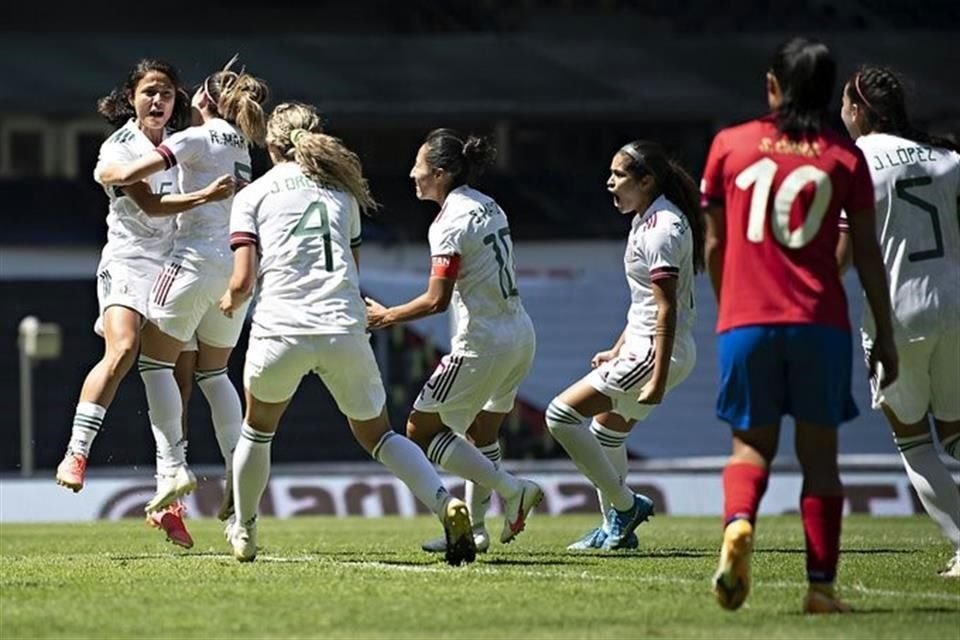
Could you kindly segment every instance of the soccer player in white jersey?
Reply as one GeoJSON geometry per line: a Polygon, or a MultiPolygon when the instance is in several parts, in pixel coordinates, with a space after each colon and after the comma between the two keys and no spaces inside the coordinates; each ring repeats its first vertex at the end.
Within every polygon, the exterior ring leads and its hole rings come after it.
{"type": "MultiPolygon", "coordinates": [[[[81,391],[67,452],[56,473],[57,483],[78,493],[83,487],[90,449],[120,383],[132,365],[139,349],[140,331],[147,314],[150,289],[172,247],[177,214],[198,205],[232,196],[234,183],[232,176],[215,179],[188,193],[180,193],[177,172],[171,169],[121,188],[105,187],[109,201],[107,241],[97,270],[99,312],[94,329],[104,338],[104,356],[88,373],[81,391]]],[[[98,102],[98,112],[110,123],[119,127],[101,146],[97,169],[111,163],[127,162],[149,153],[168,136],[170,126],[185,126],[189,120],[189,103],[182,91],[176,69],[167,62],[144,58],[136,64],[123,83],[98,102]]],[[[193,544],[182,522],[182,509],[175,507],[152,520],[178,545],[189,547],[193,544]]],[[[187,351],[177,361],[177,382],[186,397],[192,384],[192,353],[187,351]]]]}
{"type": "MultiPolygon", "coordinates": [[[[468,480],[468,496],[478,550],[485,551],[490,546],[484,518],[492,489],[502,496],[505,516],[500,541],[507,544],[524,529],[528,513],[543,499],[543,491],[534,482],[518,479],[500,469],[499,428],[505,416],[512,410],[519,385],[531,368],[535,351],[535,334],[531,320],[524,309],[517,288],[512,241],[507,216],[494,200],[468,184],[494,160],[495,150],[487,140],[446,129],[431,131],[418,151],[411,173],[418,199],[434,201],[442,207],[428,230],[432,267],[426,291],[413,300],[388,308],[368,299],[369,327],[376,329],[446,311],[452,305],[457,326],[449,354],[444,356],[417,398],[408,419],[407,433],[439,466],[468,480]]],[[[444,545],[442,539],[423,544],[426,551],[441,551],[444,545]]]]}
{"type": "MultiPolygon", "coordinates": [[[[210,406],[218,444],[225,459],[227,484],[230,478],[232,453],[239,438],[242,416],[239,394],[227,375],[227,362],[242,330],[244,315],[241,311],[228,318],[217,310],[218,299],[227,286],[232,269],[229,241],[230,200],[204,204],[181,218],[170,257],[152,289],[148,325],[144,328],[139,366],[149,404],[151,424],[158,442],[158,490],[145,507],[148,514],[159,510],[196,488],[196,478],[187,466],[184,435],[180,426],[182,410],[172,366],[183,344],[196,335],[198,343],[197,381],[210,406]]],[[[262,107],[270,92],[264,82],[244,72],[237,73],[226,68],[207,77],[193,96],[192,104],[202,123],[173,135],[151,153],[135,161],[105,168],[100,175],[105,184],[125,185],[179,165],[181,189],[188,190],[226,172],[247,183],[251,178],[249,144],[263,145],[267,119],[262,107]]],[[[228,490],[217,516],[225,520],[233,510],[228,490]]]]}
{"type": "MultiPolygon", "coordinates": [[[[890,285],[890,298],[894,314],[894,333],[901,363],[898,380],[883,390],[872,381],[873,407],[882,409],[890,425],[909,478],[928,514],[937,522],[955,550],[948,565],[939,575],[960,578],[960,492],[934,446],[934,432],[948,455],[960,460],[960,249],[960,229],[958,225],[958,198],[960,194],[960,155],[954,142],[936,139],[912,127],[906,115],[904,88],[899,78],[886,67],[864,67],[850,78],[843,93],[841,115],[847,129],[866,157],[875,189],[878,233],[890,285]],[[935,428],[932,434],[928,416],[932,415],[935,428]]],[[[874,322],[867,306],[861,328],[864,351],[869,354],[874,341],[874,322]]],[[[841,234],[841,254],[848,255],[849,237],[841,234]]]]}
{"type": "Polygon", "coordinates": [[[252,561],[256,555],[256,510],[269,477],[271,442],[281,417],[304,375],[315,372],[327,386],[360,444],[408,485],[415,496],[439,515],[446,531],[448,562],[455,565],[475,560],[475,551],[467,505],[447,492],[434,468],[415,444],[391,429],[386,416],[386,394],[366,331],[365,309],[359,286],[360,211],[375,207],[357,157],[338,140],[323,133],[315,108],[290,102],[276,107],[268,123],[267,146],[275,167],[242,191],[234,201],[231,219],[231,245],[235,252],[234,274],[219,306],[228,316],[244,310],[258,280],[259,284],[244,374],[247,410],[240,441],[234,454],[235,521],[225,532],[238,561],[252,561]]]}
{"type": "Polygon", "coordinates": [[[682,167],[668,158],[657,143],[636,140],[623,146],[612,158],[607,187],[620,214],[634,215],[623,260],[631,297],[625,328],[613,347],[592,357],[593,371],[554,398],[546,409],[546,425],[577,465],[598,489],[604,520],[602,525],[570,545],[569,549],[632,549],[639,544],[633,531],[654,512],[653,500],[626,487],[627,457],[624,443],[635,421],[644,419],[671,389],[687,378],[696,361],[696,348],[690,332],[695,316],[693,278],[704,266],[704,228],[696,185],[682,167]]]}

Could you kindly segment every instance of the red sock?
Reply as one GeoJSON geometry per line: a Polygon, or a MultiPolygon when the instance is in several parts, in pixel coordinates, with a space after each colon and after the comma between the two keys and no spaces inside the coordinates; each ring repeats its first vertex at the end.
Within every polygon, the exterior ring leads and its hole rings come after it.
{"type": "Polygon", "coordinates": [[[806,542],[806,563],[808,579],[811,583],[832,583],[835,577],[839,556],[840,539],[844,496],[824,496],[806,495],[801,497],[801,512],[806,542]]]}
{"type": "Polygon", "coordinates": [[[749,463],[737,462],[728,464],[723,471],[724,505],[724,521],[725,525],[736,519],[746,519],[754,523],[760,501],[766,491],[769,474],[769,470],[749,463]]]}

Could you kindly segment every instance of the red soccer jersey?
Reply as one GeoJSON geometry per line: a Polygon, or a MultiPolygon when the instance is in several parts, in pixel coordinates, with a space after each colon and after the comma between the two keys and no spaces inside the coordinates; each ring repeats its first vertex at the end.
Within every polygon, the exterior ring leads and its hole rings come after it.
{"type": "Polygon", "coordinates": [[[847,304],[835,257],[841,209],[851,214],[874,209],[873,185],[864,156],[851,140],[827,129],[808,141],[792,141],[777,131],[772,115],[719,131],[709,152],[700,189],[705,203],[723,204],[725,211],[725,247],[717,331],[757,324],[821,324],[849,330],[847,304]]]}

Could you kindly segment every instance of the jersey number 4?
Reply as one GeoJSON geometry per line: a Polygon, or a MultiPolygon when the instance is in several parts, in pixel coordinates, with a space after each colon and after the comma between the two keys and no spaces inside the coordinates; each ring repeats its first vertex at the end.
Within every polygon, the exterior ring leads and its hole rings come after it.
{"type": "Polygon", "coordinates": [[[325,269],[329,272],[333,270],[331,233],[327,209],[324,203],[318,201],[311,203],[302,214],[296,226],[290,234],[294,237],[309,237],[322,236],[325,269]]]}
{"type": "MultiPolygon", "coordinates": [[[[789,173],[780,184],[773,201],[771,227],[775,239],[784,246],[795,249],[803,247],[815,237],[821,225],[832,195],[832,185],[829,174],[811,165],[802,165],[789,173]],[[811,182],[815,187],[815,192],[802,225],[795,229],[790,230],[790,211],[799,193],[811,182]]],[[[746,191],[753,185],[746,236],[751,242],[760,243],[764,241],[769,196],[778,166],[771,158],[762,158],[739,173],[735,179],[736,187],[746,191]]]]}

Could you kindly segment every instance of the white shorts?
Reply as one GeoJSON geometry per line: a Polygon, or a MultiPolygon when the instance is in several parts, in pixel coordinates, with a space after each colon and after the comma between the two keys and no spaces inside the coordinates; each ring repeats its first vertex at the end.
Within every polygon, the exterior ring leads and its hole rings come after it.
{"type": "Polygon", "coordinates": [[[154,283],[151,291],[148,317],[164,333],[186,343],[195,335],[199,342],[218,348],[231,348],[235,346],[241,333],[249,302],[234,311],[232,319],[225,316],[218,308],[219,300],[227,289],[230,275],[200,273],[192,265],[170,261],[166,263],[154,283]]]}
{"type": "Polygon", "coordinates": [[[370,420],[380,415],[384,409],[386,396],[379,370],[367,334],[328,334],[287,336],[251,337],[245,359],[244,374],[244,387],[258,400],[268,403],[279,403],[290,399],[294,394],[302,378],[310,372],[316,373],[330,392],[342,414],[354,420],[370,420]]]}
{"type": "MultiPolygon", "coordinates": [[[[886,404],[903,424],[919,423],[929,411],[937,419],[943,421],[960,420],[960,327],[925,339],[897,345],[899,360],[899,375],[892,385],[880,390],[875,380],[871,379],[872,405],[875,410],[886,404]]],[[[864,333],[862,339],[864,353],[869,354],[873,343],[872,339],[864,333]]]]}
{"type": "MultiPolygon", "coordinates": [[[[647,345],[632,349],[622,348],[617,357],[604,363],[582,379],[596,390],[611,399],[613,406],[611,411],[629,420],[641,420],[647,417],[657,405],[645,405],[637,402],[640,390],[653,374],[655,353],[654,346],[654,339],[650,338],[647,345]]],[[[696,363],[696,347],[692,336],[688,333],[675,339],[667,381],[667,392],[687,378],[696,363]]]]}
{"type": "Polygon", "coordinates": [[[102,260],[97,269],[97,290],[99,313],[94,325],[94,332],[103,337],[103,316],[107,308],[114,306],[121,306],[136,311],[144,318],[148,318],[150,291],[163,266],[162,259],[142,258],[112,259],[102,260]]]}
{"type": "Polygon", "coordinates": [[[455,353],[445,355],[422,389],[413,406],[416,411],[439,414],[444,425],[460,435],[465,434],[480,411],[499,413],[509,413],[513,408],[519,385],[531,370],[535,352],[535,341],[517,346],[510,351],[488,356],[467,356],[455,353]]]}

